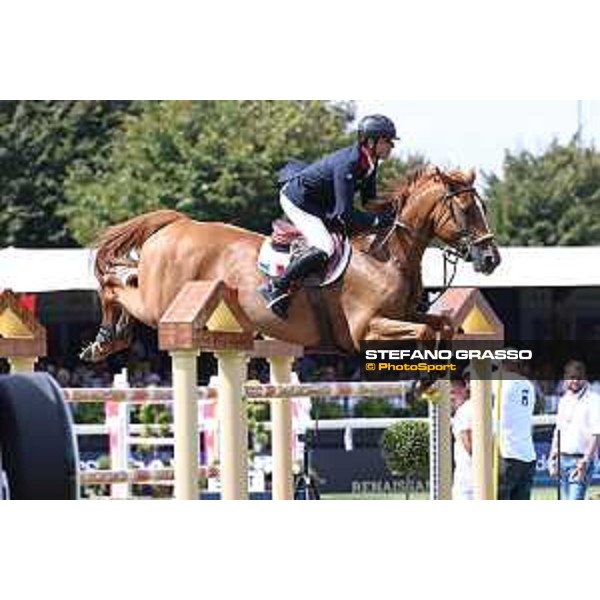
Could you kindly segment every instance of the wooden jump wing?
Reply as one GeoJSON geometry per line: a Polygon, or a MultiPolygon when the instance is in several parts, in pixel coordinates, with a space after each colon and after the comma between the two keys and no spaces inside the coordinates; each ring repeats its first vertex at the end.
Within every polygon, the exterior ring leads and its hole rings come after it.
{"type": "Polygon", "coordinates": [[[159,344],[161,349],[169,351],[174,350],[199,349],[205,351],[212,351],[232,349],[239,350],[252,350],[254,335],[251,324],[239,304],[236,290],[229,287],[221,280],[216,281],[197,281],[189,282],[182,288],[161,319],[159,325],[159,344]]]}
{"type": "Polygon", "coordinates": [[[35,357],[46,356],[47,351],[46,334],[45,328],[35,319],[33,315],[22,306],[13,292],[9,290],[2,290],[0,294],[0,357],[35,357]]]}
{"type": "Polygon", "coordinates": [[[461,331],[453,339],[460,340],[504,340],[504,326],[489,303],[477,288],[454,288],[446,290],[436,304],[436,312],[447,314],[452,320],[454,327],[461,331]]]}

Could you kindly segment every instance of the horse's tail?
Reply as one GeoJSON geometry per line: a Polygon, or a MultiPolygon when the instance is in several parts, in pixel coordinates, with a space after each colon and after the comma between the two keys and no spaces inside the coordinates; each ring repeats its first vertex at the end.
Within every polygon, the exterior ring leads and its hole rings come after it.
{"type": "Polygon", "coordinates": [[[134,250],[139,251],[144,242],[154,233],[160,229],[178,220],[188,218],[183,214],[173,210],[160,210],[144,214],[108,228],[99,236],[94,245],[97,251],[95,262],[95,274],[101,284],[103,278],[112,266],[119,264],[127,264],[130,260],[130,253],[134,250]]]}

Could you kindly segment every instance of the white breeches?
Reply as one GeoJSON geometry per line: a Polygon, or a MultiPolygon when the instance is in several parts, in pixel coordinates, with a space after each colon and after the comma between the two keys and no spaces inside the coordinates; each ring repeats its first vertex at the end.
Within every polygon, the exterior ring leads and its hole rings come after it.
{"type": "Polygon", "coordinates": [[[320,218],[304,211],[293,203],[282,193],[280,196],[280,203],[284,212],[292,222],[304,236],[310,246],[313,246],[325,252],[329,259],[334,253],[334,243],[331,235],[320,218]]]}

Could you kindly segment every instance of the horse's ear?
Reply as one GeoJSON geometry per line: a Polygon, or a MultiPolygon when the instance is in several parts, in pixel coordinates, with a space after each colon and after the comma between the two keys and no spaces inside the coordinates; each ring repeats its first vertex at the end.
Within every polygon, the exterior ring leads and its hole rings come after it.
{"type": "Polygon", "coordinates": [[[436,165],[434,165],[430,164],[425,168],[424,172],[431,177],[441,177],[443,180],[444,172],[436,165]]]}
{"type": "Polygon", "coordinates": [[[476,175],[475,169],[471,168],[465,172],[465,177],[467,181],[468,184],[471,185],[474,183],[476,175]]]}

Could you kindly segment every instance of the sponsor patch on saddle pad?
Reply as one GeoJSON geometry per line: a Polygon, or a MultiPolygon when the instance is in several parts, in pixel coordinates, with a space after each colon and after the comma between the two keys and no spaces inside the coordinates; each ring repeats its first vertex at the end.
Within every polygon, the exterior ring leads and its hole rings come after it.
{"type": "Polygon", "coordinates": [[[260,250],[258,258],[258,269],[270,277],[277,277],[282,275],[285,271],[290,261],[290,254],[286,252],[281,252],[274,249],[271,244],[271,240],[267,239],[263,243],[260,250]]]}
{"type": "MultiPolygon", "coordinates": [[[[272,244],[269,237],[263,243],[260,250],[257,263],[259,270],[269,277],[277,277],[282,275],[287,268],[290,262],[291,255],[287,252],[278,251],[272,244]]],[[[334,257],[329,261],[324,278],[320,285],[322,287],[326,286],[336,281],[342,276],[350,261],[351,255],[351,245],[349,240],[343,238],[337,234],[334,234],[334,240],[335,250],[334,257]]]]}

